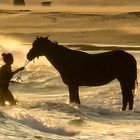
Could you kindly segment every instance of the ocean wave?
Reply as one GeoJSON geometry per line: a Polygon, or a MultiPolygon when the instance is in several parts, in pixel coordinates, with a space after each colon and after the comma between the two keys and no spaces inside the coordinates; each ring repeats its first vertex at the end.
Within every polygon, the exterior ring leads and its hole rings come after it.
{"type": "MultiPolygon", "coordinates": [[[[46,111],[52,110],[56,109],[58,111],[62,110],[66,110],[66,108],[67,106],[61,103],[49,103],[51,102],[44,104],[45,103],[41,103],[41,101],[32,103],[30,104],[25,103],[25,101],[21,104],[23,105],[19,105],[13,108],[7,107],[3,108],[3,110],[2,114],[6,113],[6,119],[7,119],[11,122],[15,122],[15,124],[20,125],[21,128],[20,128],[22,131],[22,128],[28,127],[34,130],[35,130],[48,133],[62,136],[71,137],[76,135],[79,134],[79,131],[75,131],[69,128],[68,130],[67,127],[63,126],[59,126],[55,125],[54,127],[49,125],[50,122],[47,122],[44,118],[46,117],[41,115],[46,114],[46,111]]],[[[56,115],[57,117],[57,114],[56,115]]]]}
{"type": "Polygon", "coordinates": [[[38,130],[42,132],[51,133],[52,134],[64,136],[71,136],[69,137],[74,136],[80,132],[70,131],[69,131],[64,128],[53,128],[45,126],[43,123],[37,120],[30,116],[26,117],[28,118],[25,118],[18,120],[18,122],[29,127],[33,129],[38,130]]]}
{"type": "Polygon", "coordinates": [[[98,51],[96,52],[101,51],[116,50],[124,50],[129,51],[127,50],[132,51],[140,51],[140,46],[125,45],[119,45],[115,44],[117,45],[113,44],[115,45],[107,44],[101,44],[87,43],[67,43],[69,44],[65,43],[63,44],[65,45],[69,48],[85,51],[98,51]]]}
{"type": "Polygon", "coordinates": [[[7,118],[6,117],[6,116],[1,110],[0,115],[0,120],[3,119],[7,118]]]}
{"type": "Polygon", "coordinates": [[[52,12],[54,11],[51,12],[47,11],[37,12],[38,11],[32,13],[32,14],[44,16],[44,18],[47,17],[55,17],[53,18],[57,17],[55,18],[60,17],[73,18],[88,17],[89,17],[95,20],[101,20],[99,21],[103,20],[102,21],[106,20],[123,19],[130,19],[139,18],[140,16],[140,11],[130,12],[115,13],[107,12],[109,13],[95,12],[62,12],[64,11],[60,12],[54,12],[56,11],[52,12]]]}

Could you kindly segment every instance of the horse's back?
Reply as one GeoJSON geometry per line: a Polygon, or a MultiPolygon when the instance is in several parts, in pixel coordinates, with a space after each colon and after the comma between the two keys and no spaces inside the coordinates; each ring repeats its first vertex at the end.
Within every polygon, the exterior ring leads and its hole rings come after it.
{"type": "Polygon", "coordinates": [[[135,63],[136,61],[134,57],[130,54],[122,50],[112,50],[114,51],[110,51],[97,54],[90,54],[82,52],[75,52],[75,54],[71,56],[71,62],[76,65],[78,66],[76,67],[86,67],[87,69],[90,68],[90,70],[93,66],[94,69],[99,67],[101,68],[105,67],[110,69],[112,67],[116,68],[120,66],[118,65],[123,65],[123,63],[130,65],[128,64],[132,63],[135,63]]]}
{"type": "Polygon", "coordinates": [[[105,52],[97,54],[90,54],[78,51],[78,52],[75,51],[72,58],[71,57],[71,62],[69,61],[68,65],[67,63],[67,68],[64,69],[66,75],[65,76],[62,73],[62,77],[64,76],[64,81],[66,80],[68,83],[70,79],[70,81],[76,83],[80,85],[102,85],[108,83],[114,79],[116,78],[117,79],[121,78],[122,76],[126,74],[130,75],[130,72],[133,73],[133,70],[136,71],[135,68],[131,68],[136,64],[133,63],[136,63],[135,58],[130,54],[124,51],[120,50],[115,50],[113,51],[105,52]]]}

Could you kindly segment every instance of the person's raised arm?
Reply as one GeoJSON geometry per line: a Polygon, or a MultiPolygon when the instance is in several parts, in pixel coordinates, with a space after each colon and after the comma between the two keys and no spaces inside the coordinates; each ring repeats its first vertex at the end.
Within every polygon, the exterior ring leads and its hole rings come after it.
{"type": "Polygon", "coordinates": [[[24,70],[24,67],[20,67],[22,68],[19,68],[11,73],[13,73],[13,75],[19,72],[20,71],[24,70]]]}

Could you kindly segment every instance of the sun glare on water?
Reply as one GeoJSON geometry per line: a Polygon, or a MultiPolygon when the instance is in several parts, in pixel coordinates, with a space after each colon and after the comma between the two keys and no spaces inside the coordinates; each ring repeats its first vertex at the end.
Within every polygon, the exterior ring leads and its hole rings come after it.
{"type": "MultiPolygon", "coordinates": [[[[14,57],[14,61],[15,60],[13,65],[15,66],[16,64],[16,67],[19,63],[20,65],[24,63],[26,59],[26,55],[28,50],[28,47],[25,46],[18,40],[13,39],[9,37],[0,36],[0,52],[1,54],[4,53],[12,53],[14,57]]],[[[2,59],[0,55],[0,57],[1,61],[2,59]]]]}
{"type": "Polygon", "coordinates": [[[22,46],[20,42],[11,38],[6,37],[2,36],[0,38],[0,48],[3,49],[4,52],[11,51],[17,51],[18,48],[22,46]]]}
{"type": "MultiPolygon", "coordinates": [[[[0,36],[0,64],[1,66],[3,62],[2,59],[1,54],[4,53],[12,53],[14,58],[13,68],[14,67],[19,67],[24,66],[25,63],[27,59],[26,56],[29,50],[31,49],[32,45],[28,44],[30,45],[27,44],[27,45],[23,42],[22,42],[19,40],[17,40],[13,38],[4,36],[0,36]]],[[[35,59],[35,63],[29,63],[35,65],[39,65],[43,64],[44,66],[44,64],[48,66],[49,67],[51,66],[50,62],[45,60],[48,60],[44,57],[39,57],[39,59],[35,59]]]]}

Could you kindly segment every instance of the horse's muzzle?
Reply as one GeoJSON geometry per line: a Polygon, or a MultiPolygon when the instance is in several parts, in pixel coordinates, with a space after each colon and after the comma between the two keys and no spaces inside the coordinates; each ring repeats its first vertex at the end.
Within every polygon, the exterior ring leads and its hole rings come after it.
{"type": "Polygon", "coordinates": [[[29,61],[32,61],[33,59],[28,52],[27,56],[26,56],[29,61]]]}

